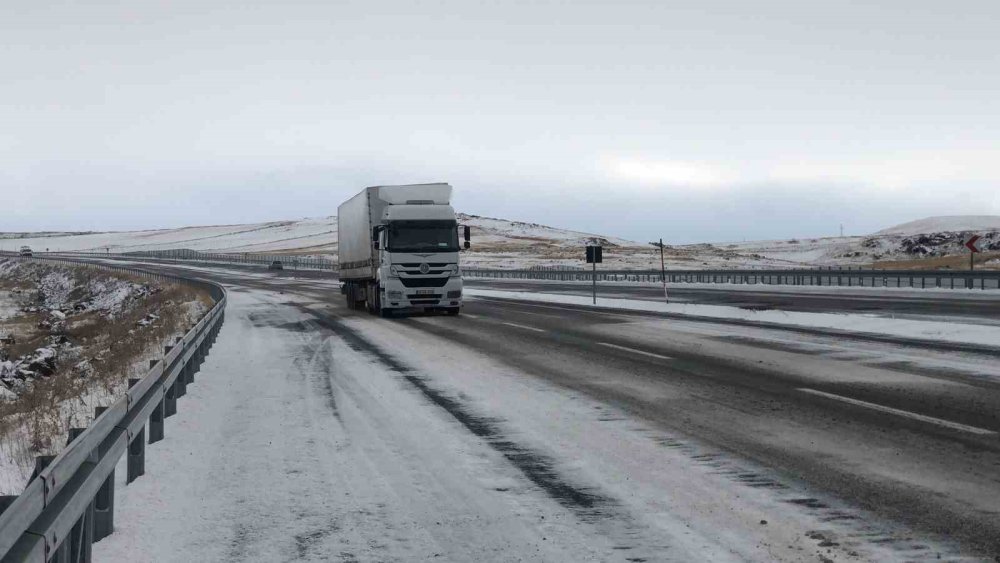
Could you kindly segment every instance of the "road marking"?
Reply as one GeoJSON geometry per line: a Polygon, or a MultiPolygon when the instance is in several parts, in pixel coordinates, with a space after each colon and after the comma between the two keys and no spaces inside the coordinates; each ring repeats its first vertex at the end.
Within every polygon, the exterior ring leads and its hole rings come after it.
{"type": "Polygon", "coordinates": [[[641,350],[618,345],[610,343],[602,342],[598,342],[600,345],[634,353],[667,360],[672,360],[672,357],[649,352],[641,350]]]}
{"type": "Polygon", "coordinates": [[[502,324],[514,327],[533,331],[538,332],[546,332],[545,330],[523,325],[507,322],[500,322],[502,324]]]}
{"type": "MultiPolygon", "coordinates": [[[[620,311],[608,309],[604,309],[597,311],[589,309],[574,308],[573,304],[567,307],[563,307],[547,305],[541,305],[529,302],[517,300],[513,298],[501,298],[479,297],[474,297],[479,300],[504,305],[513,304],[520,307],[532,307],[555,310],[565,312],[597,313],[606,317],[614,317],[629,320],[635,320],[635,315],[627,315],[626,313],[630,311],[620,311]]],[[[576,307],[591,306],[590,305],[577,305],[576,307]]],[[[631,311],[641,313],[644,311],[631,311]]]]}
{"type": "Polygon", "coordinates": [[[798,391],[819,396],[896,415],[952,429],[980,435],[993,435],[998,433],[994,431],[945,420],[860,400],[842,396],[808,388],[798,388],[798,391]]]}
{"type": "Polygon", "coordinates": [[[529,311],[519,311],[519,314],[524,314],[536,316],[540,316],[548,318],[560,318],[559,316],[551,314],[533,312],[529,311]]]}
{"type": "Polygon", "coordinates": [[[483,318],[479,315],[471,314],[467,313],[463,313],[462,316],[467,318],[476,319],[480,319],[483,318]]]}

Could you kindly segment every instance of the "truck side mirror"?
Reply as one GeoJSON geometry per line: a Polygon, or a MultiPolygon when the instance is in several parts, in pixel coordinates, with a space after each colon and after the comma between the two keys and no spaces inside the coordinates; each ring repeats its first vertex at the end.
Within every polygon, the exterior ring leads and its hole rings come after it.
{"type": "Polygon", "coordinates": [[[373,248],[377,250],[380,249],[380,243],[378,239],[377,238],[373,240],[373,248]]]}
{"type": "Polygon", "coordinates": [[[372,228],[372,236],[373,248],[377,250],[380,248],[379,235],[380,228],[377,226],[372,228]]]}
{"type": "Polygon", "coordinates": [[[463,227],[464,233],[464,249],[468,250],[471,245],[470,241],[471,235],[471,227],[467,225],[463,227]]]}

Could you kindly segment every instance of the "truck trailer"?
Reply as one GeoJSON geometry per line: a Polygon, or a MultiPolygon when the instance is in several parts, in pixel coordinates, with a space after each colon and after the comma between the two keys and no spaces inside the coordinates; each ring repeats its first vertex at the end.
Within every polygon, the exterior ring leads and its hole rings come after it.
{"type": "Polygon", "coordinates": [[[464,228],[464,245],[460,248],[457,220],[450,203],[452,188],[448,183],[423,184],[368,187],[338,207],[338,236],[341,291],[346,297],[348,308],[365,309],[374,314],[387,317],[398,311],[411,310],[439,310],[457,316],[462,305],[462,283],[459,255],[461,248],[469,248],[469,227],[464,228]]]}

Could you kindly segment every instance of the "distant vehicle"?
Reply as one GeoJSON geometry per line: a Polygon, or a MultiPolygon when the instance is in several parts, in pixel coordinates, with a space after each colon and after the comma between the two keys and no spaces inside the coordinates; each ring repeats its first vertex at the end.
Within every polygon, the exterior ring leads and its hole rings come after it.
{"type": "MultiPolygon", "coordinates": [[[[418,308],[444,311],[451,315],[459,314],[462,303],[462,281],[459,260],[460,247],[455,213],[450,204],[452,187],[446,183],[368,187],[338,207],[339,273],[348,306],[353,309],[365,308],[374,315],[389,316],[396,310],[418,308]]],[[[469,248],[469,230],[467,226],[464,231],[465,248],[469,248]]]]}
{"type": "Polygon", "coordinates": [[[283,263],[280,261],[272,261],[268,266],[269,271],[270,270],[283,270],[283,263]]]}
{"type": "Polygon", "coordinates": [[[33,254],[31,248],[27,246],[21,246],[19,250],[19,255],[23,257],[31,257],[33,254]]]}

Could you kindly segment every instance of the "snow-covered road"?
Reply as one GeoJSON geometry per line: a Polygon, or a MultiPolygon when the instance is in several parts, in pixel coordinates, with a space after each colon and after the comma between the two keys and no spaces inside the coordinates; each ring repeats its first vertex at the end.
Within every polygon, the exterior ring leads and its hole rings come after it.
{"type": "Polygon", "coordinates": [[[118,472],[116,533],[94,546],[97,561],[538,561],[869,561],[974,558],[991,556],[989,506],[1000,497],[992,470],[999,459],[995,436],[976,435],[800,391],[807,388],[889,405],[900,391],[926,416],[994,431],[1000,427],[989,415],[999,371],[984,358],[802,337],[790,342],[786,334],[632,317],[627,313],[569,311],[527,303],[517,306],[472,300],[463,318],[376,319],[343,307],[331,281],[228,272],[215,275],[231,286],[227,322],[196,380],[167,424],[166,439],[146,450],[146,476],[124,487],[124,465],[118,472]],[[939,507],[941,515],[904,514],[939,507]]]}

